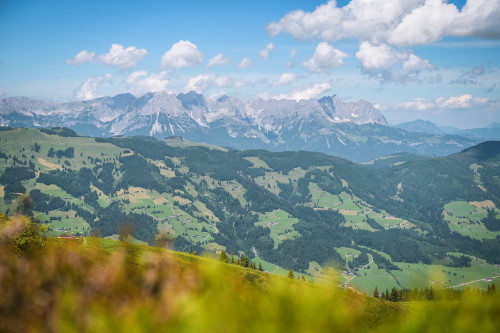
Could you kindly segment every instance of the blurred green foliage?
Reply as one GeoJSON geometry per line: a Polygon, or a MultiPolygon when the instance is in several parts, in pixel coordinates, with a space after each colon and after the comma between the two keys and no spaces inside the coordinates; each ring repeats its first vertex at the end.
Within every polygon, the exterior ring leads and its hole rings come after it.
{"type": "Polygon", "coordinates": [[[41,253],[47,239],[42,235],[46,230],[46,226],[42,226],[42,230],[39,230],[37,226],[27,217],[23,216],[19,216],[14,218],[9,218],[2,214],[0,214],[0,244],[5,245],[7,244],[12,246],[15,250],[17,254],[24,254],[35,255],[41,253]]]}
{"type": "Polygon", "coordinates": [[[0,251],[0,332],[334,332],[496,332],[500,324],[500,303],[496,295],[467,294],[459,301],[393,303],[347,290],[339,290],[335,279],[318,284],[284,278],[224,263],[214,260],[158,248],[96,238],[50,239],[41,247],[34,246],[40,255],[18,255],[18,244],[7,240],[31,230],[31,224],[27,222],[19,229],[9,229],[13,222],[2,216],[0,251]]]}

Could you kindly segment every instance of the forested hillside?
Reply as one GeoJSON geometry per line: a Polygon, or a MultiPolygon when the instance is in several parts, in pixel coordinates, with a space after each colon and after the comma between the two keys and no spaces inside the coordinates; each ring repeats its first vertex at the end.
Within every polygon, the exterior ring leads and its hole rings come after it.
{"type": "Polygon", "coordinates": [[[319,153],[303,152],[270,152],[262,150],[237,151],[188,141],[178,137],[161,140],[150,137],[87,138],[66,129],[37,130],[4,128],[0,133],[0,207],[7,214],[24,213],[49,226],[49,235],[93,235],[116,238],[131,237],[137,241],[153,244],[165,239],[172,239],[175,248],[182,251],[196,252],[225,250],[229,254],[259,258],[269,271],[276,265],[309,275],[319,274],[325,265],[332,265],[343,271],[345,281],[355,276],[360,288],[367,290],[373,287],[370,276],[384,275],[389,280],[373,283],[401,287],[412,287],[411,274],[431,274],[424,269],[440,269],[446,277],[442,283],[449,285],[460,284],[479,271],[492,276],[499,273],[494,264],[500,264],[499,216],[500,198],[500,142],[487,142],[445,158],[410,159],[378,169],[356,164],[343,159],[319,153]]]}

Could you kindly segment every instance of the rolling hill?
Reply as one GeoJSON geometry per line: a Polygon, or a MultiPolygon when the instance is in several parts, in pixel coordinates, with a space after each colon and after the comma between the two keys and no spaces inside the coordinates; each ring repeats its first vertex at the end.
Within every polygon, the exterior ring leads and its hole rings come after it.
{"type": "MultiPolygon", "coordinates": [[[[82,137],[67,129],[4,129],[0,133],[0,194],[3,198],[0,210],[9,214],[19,212],[30,215],[50,227],[49,235],[76,234],[116,238],[130,236],[138,241],[153,244],[163,237],[175,238],[175,249],[183,251],[226,251],[232,254],[243,253],[264,263],[267,270],[272,271],[278,266],[311,276],[320,276],[328,263],[343,272],[342,280],[369,293],[377,285],[384,288],[426,286],[430,283],[429,276],[434,271],[448,272],[437,279],[440,285],[450,286],[499,275],[500,247],[497,228],[500,203],[498,142],[487,142],[443,158],[418,159],[379,170],[320,153],[306,152],[271,152],[263,150],[240,151],[192,142],[178,137],[162,140],[144,136],[130,137],[98,138],[82,137]]],[[[479,280],[476,285],[487,285],[479,280]]]]}

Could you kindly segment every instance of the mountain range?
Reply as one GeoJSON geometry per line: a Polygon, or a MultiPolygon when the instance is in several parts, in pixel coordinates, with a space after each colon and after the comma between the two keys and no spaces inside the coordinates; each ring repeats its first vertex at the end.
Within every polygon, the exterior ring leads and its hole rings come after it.
{"type": "Polygon", "coordinates": [[[336,96],[326,96],[319,99],[295,100],[256,99],[244,101],[234,97],[223,96],[215,100],[208,100],[201,94],[192,91],[175,95],[164,92],[148,93],[138,98],[130,94],[123,94],[86,101],[59,104],[22,97],[11,97],[0,100],[0,125],[15,127],[68,127],[85,136],[103,137],[124,135],[129,136],[139,135],[161,137],[180,136],[191,140],[239,149],[265,149],[273,151],[294,150],[304,150],[328,153],[358,162],[364,162],[383,156],[401,152],[407,152],[419,155],[432,155],[445,156],[481,142],[475,137],[464,137],[442,133],[423,133],[411,132],[411,128],[406,129],[389,127],[385,118],[373,105],[366,101],[345,102],[336,96]]]}
{"type": "Polygon", "coordinates": [[[449,126],[440,126],[430,121],[418,119],[413,121],[402,123],[393,127],[404,129],[408,131],[438,135],[446,135],[444,134],[456,135],[482,141],[493,140],[500,140],[500,123],[491,123],[488,127],[482,128],[460,129],[449,126]]]}

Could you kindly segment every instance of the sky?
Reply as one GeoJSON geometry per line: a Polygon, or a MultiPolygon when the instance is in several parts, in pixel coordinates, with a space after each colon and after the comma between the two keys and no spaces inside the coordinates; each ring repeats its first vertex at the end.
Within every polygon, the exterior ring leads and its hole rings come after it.
{"type": "Polygon", "coordinates": [[[225,94],[245,99],[255,98],[304,99],[335,95],[346,101],[367,100],[378,108],[392,125],[421,118],[438,124],[463,128],[484,127],[500,119],[500,0],[368,0],[320,1],[314,0],[192,1],[104,1],[0,0],[0,97],[23,96],[57,102],[85,100],[128,92],[140,96],[150,91],[185,92],[194,90],[212,99],[225,94]]]}

